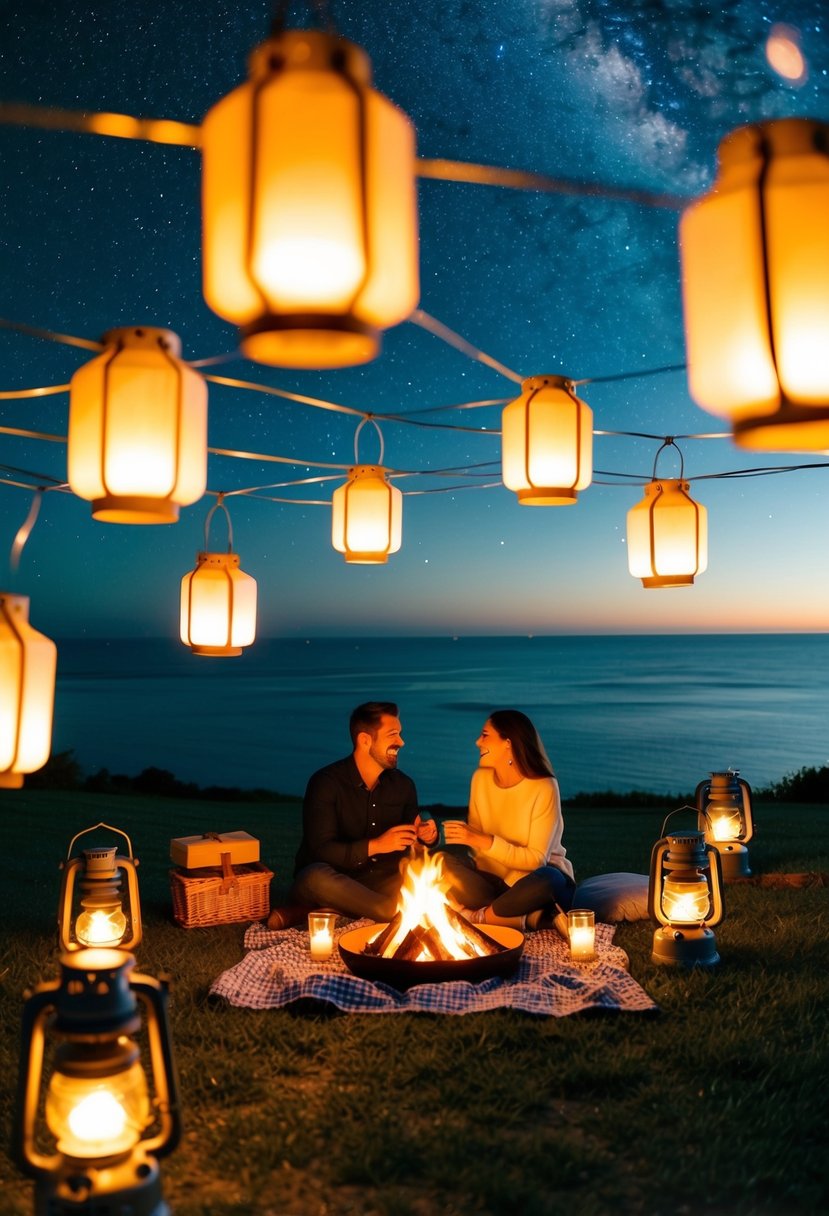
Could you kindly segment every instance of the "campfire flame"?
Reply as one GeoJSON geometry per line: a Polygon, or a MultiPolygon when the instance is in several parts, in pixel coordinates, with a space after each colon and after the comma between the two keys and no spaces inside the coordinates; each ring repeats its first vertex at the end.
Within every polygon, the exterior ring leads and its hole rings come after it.
{"type": "Polygon", "coordinates": [[[459,960],[482,957],[504,949],[449,905],[446,896],[450,883],[444,875],[444,862],[441,854],[430,855],[424,848],[411,850],[411,856],[403,862],[403,878],[396,916],[367,943],[366,952],[386,958],[404,958],[414,961],[459,960]]]}

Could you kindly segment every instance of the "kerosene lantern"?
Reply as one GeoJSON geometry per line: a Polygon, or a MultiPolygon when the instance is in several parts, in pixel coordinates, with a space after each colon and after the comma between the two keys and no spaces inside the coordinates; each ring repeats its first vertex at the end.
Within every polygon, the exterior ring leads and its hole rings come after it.
{"type": "Polygon", "coordinates": [[[102,822],[77,834],[70,843],[66,861],[61,863],[63,871],[58,917],[59,944],[63,951],[74,951],[89,947],[110,947],[131,950],[141,942],[142,929],[137,872],[138,859],[134,858],[129,837],[120,830],[102,822]],[[117,845],[87,848],[73,858],[72,849],[80,838],[99,829],[114,833],[126,840],[128,855],[118,855],[117,845]],[[127,879],[126,904],[122,895],[122,875],[127,879]]]}
{"type": "Polygon", "coordinates": [[[703,832],[694,830],[665,834],[665,827],[673,812],[663,822],[662,836],[654,845],[651,858],[649,892],[649,915],[661,924],[655,932],[651,958],[654,963],[689,966],[712,966],[720,961],[713,929],[725,917],[720,856],[714,845],[706,843],[703,832]]]}
{"type": "Polygon", "coordinates": [[[696,790],[696,800],[700,821],[699,826],[705,833],[705,839],[717,849],[721,860],[723,880],[727,882],[751,875],[747,845],[754,835],[751,789],[747,782],[741,779],[737,770],[711,773],[709,779],[700,782],[696,790]]]}

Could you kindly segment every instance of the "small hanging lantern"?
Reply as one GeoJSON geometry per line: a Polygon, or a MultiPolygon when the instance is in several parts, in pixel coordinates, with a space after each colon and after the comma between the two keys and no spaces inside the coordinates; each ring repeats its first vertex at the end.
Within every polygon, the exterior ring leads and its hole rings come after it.
{"type": "Polygon", "coordinates": [[[696,790],[696,802],[700,819],[700,827],[705,833],[705,840],[716,848],[720,856],[724,882],[751,875],[747,845],[754,835],[751,789],[747,782],[741,778],[736,770],[711,774],[709,779],[699,783],[696,790]]]}
{"type": "Polygon", "coordinates": [[[38,1180],[38,1212],[58,1213],[127,1211],[152,1216],[165,1212],[157,1159],[173,1151],[180,1137],[177,1085],[167,1014],[167,988],[150,976],[131,974],[136,959],[121,950],[87,949],[61,955],[59,979],[39,984],[24,1005],[20,1073],[14,1132],[14,1152],[24,1172],[38,1180]],[[141,1027],[141,1006],[150,1050],[150,1066],[145,1072],[137,1035],[141,1027]],[[44,1151],[48,1137],[54,1144],[53,1152],[44,1151]]]}
{"type": "Polygon", "coordinates": [[[380,462],[376,465],[362,465],[357,463],[348,471],[349,481],[336,489],[332,497],[332,544],[337,551],[343,553],[347,564],[386,564],[389,554],[399,551],[402,541],[402,492],[388,480],[387,469],[383,467],[383,438],[375,419],[364,418],[360,423],[355,434],[355,463],[358,459],[358,440],[360,432],[367,421],[371,421],[380,436],[380,462]]]}
{"type": "Polygon", "coordinates": [[[207,392],[205,379],[182,360],[180,339],[169,330],[143,327],[114,329],[103,336],[104,353],[79,368],[71,378],[68,450],[68,479],[73,493],[92,502],[93,518],[108,522],[135,524],[172,523],[178,520],[180,506],[191,504],[204,495],[207,469],[207,392]]]}
{"type": "Polygon", "coordinates": [[[521,396],[507,405],[502,412],[503,480],[506,487],[516,492],[521,505],[566,505],[577,502],[578,492],[590,485],[592,478],[593,415],[591,409],[576,396],[571,382],[560,376],[536,376],[523,381],[521,396]]]}
{"type": "Polygon", "coordinates": [[[64,863],[58,917],[58,929],[61,951],[71,951],[89,947],[109,947],[132,950],[142,941],[142,930],[137,871],[138,860],[133,857],[131,843],[126,833],[101,822],[73,836],[64,863]],[[101,828],[123,837],[127,841],[128,856],[117,855],[117,845],[84,849],[81,856],[72,857],[72,849],[78,839],[101,828]],[[127,878],[127,903],[125,908],[121,894],[122,874],[127,878]]]}
{"type": "Polygon", "coordinates": [[[712,966],[719,962],[713,927],[723,921],[724,909],[720,856],[715,847],[706,843],[701,831],[664,834],[669,815],[663,824],[661,839],[654,845],[651,858],[649,890],[649,915],[661,925],[655,932],[651,958],[653,962],[667,965],[712,966]]]}
{"type": "Polygon", "coordinates": [[[184,576],[181,583],[180,638],[195,654],[211,656],[237,656],[254,641],[256,629],[257,587],[256,581],[240,569],[238,555],[232,552],[233,537],[230,517],[221,495],[208,513],[205,523],[205,551],[197,553],[197,568],[184,576]],[[219,507],[225,512],[229,536],[227,553],[208,552],[210,521],[219,507]]]}
{"type": "Polygon", "coordinates": [[[684,480],[684,461],[678,479],[656,479],[656,464],[660,453],[666,446],[677,446],[669,437],[658,450],[654,463],[653,480],[645,486],[645,497],[627,513],[628,562],[631,575],[641,578],[644,588],[672,587],[692,585],[695,577],[707,568],[707,510],[689,495],[690,483],[684,480]]]}
{"type": "Polygon", "coordinates": [[[783,451],[829,450],[829,224],[829,123],[802,119],[781,119],[748,126],[732,131],[719,146],[719,175],[712,191],[686,209],[679,226],[689,383],[692,396],[703,409],[732,421],[734,441],[746,448],[783,451]]]}
{"type": "Polygon", "coordinates": [[[405,320],[419,301],[414,129],[407,116],[371,87],[371,64],[363,49],[329,32],[278,29],[250,55],[250,79],[214,105],[202,122],[204,299],[215,312],[241,328],[241,349],[246,357],[268,364],[302,368],[331,368],[364,363],[378,354],[380,330],[405,320]]]}
{"type": "Polygon", "coordinates": [[[57,655],[55,643],[29,625],[29,597],[0,592],[0,788],[21,788],[24,775],[41,768],[50,756],[57,655]]]}

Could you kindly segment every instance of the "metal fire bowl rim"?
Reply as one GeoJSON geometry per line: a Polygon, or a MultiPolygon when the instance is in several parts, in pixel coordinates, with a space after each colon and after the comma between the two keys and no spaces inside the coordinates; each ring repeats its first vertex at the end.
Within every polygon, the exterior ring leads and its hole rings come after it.
{"type": "Polygon", "coordinates": [[[441,960],[420,962],[369,955],[362,953],[368,940],[387,927],[381,923],[350,930],[342,934],[338,941],[340,955],[349,970],[358,977],[387,984],[401,991],[420,984],[458,981],[477,983],[493,977],[504,977],[513,973],[519,964],[525,943],[525,935],[518,930],[505,926],[477,926],[506,949],[502,952],[478,958],[455,960],[441,960]]]}

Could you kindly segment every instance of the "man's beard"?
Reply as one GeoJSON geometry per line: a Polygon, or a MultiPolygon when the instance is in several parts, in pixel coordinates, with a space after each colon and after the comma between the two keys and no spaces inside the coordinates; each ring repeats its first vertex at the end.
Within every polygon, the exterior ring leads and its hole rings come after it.
{"type": "Polygon", "coordinates": [[[370,750],[371,757],[384,769],[392,769],[397,767],[398,757],[398,749],[387,749],[384,751],[372,747],[370,750]]]}

